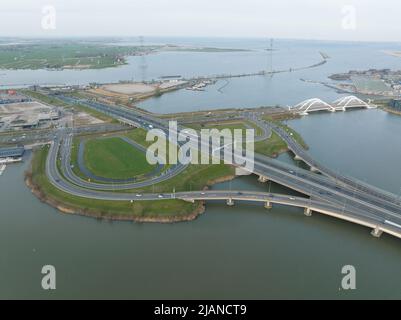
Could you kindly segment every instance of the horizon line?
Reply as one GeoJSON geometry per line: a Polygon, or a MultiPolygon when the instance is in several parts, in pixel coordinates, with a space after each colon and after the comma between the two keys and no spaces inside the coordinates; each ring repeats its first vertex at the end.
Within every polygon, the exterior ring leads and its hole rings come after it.
{"type": "Polygon", "coordinates": [[[107,39],[116,38],[120,39],[129,38],[129,39],[142,37],[153,38],[174,38],[181,39],[185,38],[202,39],[233,39],[250,40],[254,39],[261,40],[263,39],[268,40],[272,39],[277,40],[306,41],[333,42],[340,42],[351,43],[355,42],[360,43],[400,43],[401,45],[401,40],[373,40],[351,39],[328,39],[318,38],[296,37],[279,37],[247,36],[201,35],[140,35],[142,34],[134,35],[42,35],[0,35],[0,39],[4,38],[9,39],[35,39],[39,40],[44,39],[65,39],[72,38],[77,39],[100,38],[105,38],[107,39]]]}

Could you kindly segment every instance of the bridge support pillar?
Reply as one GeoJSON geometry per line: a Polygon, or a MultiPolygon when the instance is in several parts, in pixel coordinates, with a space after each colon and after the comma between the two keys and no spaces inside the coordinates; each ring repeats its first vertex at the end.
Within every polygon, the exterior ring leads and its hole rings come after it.
{"type": "Polygon", "coordinates": [[[269,179],[267,177],[263,176],[259,176],[258,181],[262,183],[264,183],[268,182],[269,179]]]}
{"type": "Polygon", "coordinates": [[[264,208],[269,209],[273,208],[272,207],[272,205],[270,201],[266,201],[264,205],[264,208]]]}
{"type": "Polygon", "coordinates": [[[195,200],[193,199],[183,198],[185,199],[181,199],[184,200],[186,202],[195,203],[195,200]]]}
{"type": "Polygon", "coordinates": [[[231,197],[230,199],[229,197],[229,200],[228,198],[226,202],[228,206],[234,206],[234,202],[231,197]]]}
{"type": "Polygon", "coordinates": [[[383,232],[380,228],[376,227],[378,228],[373,229],[371,233],[372,235],[373,236],[377,238],[381,237],[381,236],[383,232]]]}
{"type": "Polygon", "coordinates": [[[304,211],[304,215],[309,217],[312,216],[312,210],[309,208],[305,208],[304,211]]]}
{"type": "Polygon", "coordinates": [[[303,159],[297,155],[295,155],[294,160],[301,161],[303,161],[303,159]]]}

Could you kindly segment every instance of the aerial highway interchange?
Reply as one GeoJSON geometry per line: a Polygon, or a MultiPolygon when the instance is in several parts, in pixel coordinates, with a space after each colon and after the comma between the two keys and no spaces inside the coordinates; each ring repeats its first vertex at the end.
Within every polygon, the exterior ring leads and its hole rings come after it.
{"type": "MultiPolygon", "coordinates": [[[[50,182],[59,189],[65,192],[76,196],[88,198],[115,201],[142,201],[176,199],[188,201],[225,200],[228,205],[233,205],[236,200],[242,201],[263,202],[266,208],[270,208],[272,204],[280,204],[304,208],[306,215],[317,212],[369,227],[373,229],[372,234],[377,237],[384,232],[392,235],[401,238],[401,209],[400,200],[396,195],[361,182],[353,178],[338,174],[313,159],[284,129],[270,122],[261,120],[256,112],[243,111],[240,117],[252,122],[262,130],[264,138],[273,131],[284,140],[297,159],[303,161],[310,166],[312,170],[307,170],[255,153],[254,162],[254,170],[249,173],[259,176],[259,181],[266,182],[270,180],[307,196],[305,197],[241,190],[219,191],[201,191],[176,192],[156,194],[119,193],[115,190],[127,190],[150,185],[170,179],[186,169],[186,165],[177,165],[168,171],[144,181],[109,185],[97,182],[91,182],[78,177],[71,168],[71,146],[74,129],[68,128],[60,128],[51,144],[46,163],[46,174],[50,182]],[[57,157],[61,158],[61,173],[57,165],[57,157]]],[[[67,96],[59,96],[58,98],[68,103],[79,103],[115,118],[123,122],[132,124],[145,129],[157,128],[167,133],[168,129],[167,121],[134,109],[130,109],[120,106],[112,106],[84,99],[79,99],[67,96]]]]}

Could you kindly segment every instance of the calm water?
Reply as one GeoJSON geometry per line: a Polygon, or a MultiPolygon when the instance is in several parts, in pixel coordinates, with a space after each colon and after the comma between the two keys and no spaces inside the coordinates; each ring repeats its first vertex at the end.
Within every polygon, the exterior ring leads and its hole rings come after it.
{"type": "MultiPolygon", "coordinates": [[[[338,94],[324,86],[302,82],[300,78],[313,80],[328,81],[327,76],[335,72],[346,72],[352,69],[385,68],[401,69],[401,59],[384,54],[382,50],[401,50],[401,43],[365,43],[291,40],[275,40],[274,45],[277,50],[273,52],[273,70],[280,70],[311,65],[321,60],[320,51],[330,55],[328,63],[317,68],[289,73],[275,75],[272,77],[257,77],[230,79],[227,87],[224,79],[202,92],[182,90],[144,101],[138,105],[150,111],[164,113],[234,107],[255,107],[277,105],[292,105],[308,98],[317,97],[330,101],[338,98],[338,94]],[[217,89],[225,86],[221,92],[217,89]]],[[[157,79],[161,76],[178,74],[187,77],[228,73],[242,73],[255,72],[271,68],[270,53],[264,50],[271,45],[267,39],[217,39],[149,38],[144,42],[150,44],[170,43],[186,45],[247,49],[251,51],[222,53],[180,52],[165,52],[142,57],[128,57],[129,65],[101,70],[88,70],[76,71],[72,70],[56,71],[37,70],[33,71],[27,70],[14,71],[0,70],[0,85],[44,84],[87,84],[91,82],[117,82],[121,80],[146,80],[157,79]]],[[[125,44],[138,44],[132,41],[125,44]]]]}
{"type": "Polygon", "coordinates": [[[401,191],[401,172],[400,168],[401,160],[401,117],[378,110],[355,110],[344,112],[315,114],[309,117],[305,117],[300,120],[288,121],[289,125],[302,134],[305,139],[311,147],[309,152],[333,169],[392,192],[398,195],[401,191]]]}
{"type": "MultiPolygon", "coordinates": [[[[268,212],[260,206],[244,203],[228,209],[223,203],[209,203],[205,214],[194,222],[169,225],[107,222],[77,216],[63,215],[34,198],[24,184],[22,178],[26,163],[8,167],[0,179],[0,245],[1,251],[0,270],[0,298],[18,297],[87,298],[338,298],[401,298],[401,241],[385,235],[379,240],[370,236],[368,229],[316,214],[311,218],[303,217],[302,210],[277,206],[268,212]],[[357,290],[351,293],[339,290],[342,265],[353,264],[357,270],[357,290]],[[57,269],[57,291],[50,293],[41,291],[41,266],[52,263],[57,269]]],[[[317,158],[340,170],[395,192],[401,180],[400,166],[400,141],[401,119],[377,110],[309,116],[290,123],[303,134],[317,158]]],[[[268,186],[257,183],[255,177],[243,177],[232,182],[231,188],[266,190],[268,186]]],[[[215,188],[228,188],[228,182],[215,188]]],[[[282,188],[274,187],[273,191],[282,192],[282,188]]],[[[290,161],[285,154],[283,160],[290,161]]]]}
{"type": "MultiPolygon", "coordinates": [[[[334,91],[318,84],[305,83],[299,79],[306,79],[318,81],[329,81],[328,76],[333,73],[340,72],[347,72],[351,69],[388,68],[401,69],[401,59],[383,54],[382,50],[396,50],[401,44],[353,43],[310,41],[276,40],[274,45],[277,50],[273,52],[273,70],[280,70],[311,65],[321,60],[319,52],[327,53],[330,57],[326,64],[316,68],[289,73],[277,74],[272,77],[261,77],[239,78],[230,79],[227,86],[226,80],[219,81],[213,86],[207,87],[206,92],[196,92],[184,90],[168,94],[142,102],[139,106],[150,111],[164,113],[234,107],[249,107],[270,106],[278,104],[283,106],[295,104],[309,98],[316,97],[329,101],[333,101],[339,97],[334,91]],[[218,89],[224,86],[221,93],[218,89]]],[[[254,72],[271,68],[269,52],[262,50],[268,46],[264,40],[244,40],[231,43],[231,47],[244,47],[253,51],[247,52],[237,52],[220,54],[190,53],[172,53],[150,56],[146,58],[146,75],[152,79],[160,74],[181,74],[185,76],[198,75],[206,75],[224,73],[237,73],[254,72]]],[[[134,58],[134,65],[140,67],[145,62],[134,58]]]]}
{"type": "MultiPolygon", "coordinates": [[[[369,229],[315,214],[310,218],[304,216],[302,210],[277,206],[269,211],[255,204],[238,203],[230,209],[222,203],[208,203],[206,213],[193,222],[168,225],[109,222],[62,214],[37,200],[24,185],[23,177],[28,161],[22,164],[8,166],[0,180],[0,298],[401,298],[401,241],[385,235],[380,239],[372,238],[369,229]],[[357,291],[349,292],[339,290],[341,279],[341,267],[348,264],[355,265],[357,272],[357,291]],[[55,265],[57,272],[57,291],[45,293],[41,288],[41,267],[46,264],[55,265]]],[[[302,134],[315,157],[335,169],[396,193],[401,185],[401,141],[401,118],[378,110],[364,110],[330,114],[318,114],[291,121],[290,125],[302,134]]],[[[255,78],[235,84],[233,80],[222,95],[212,90],[192,96],[193,92],[183,91],[163,96],[157,103],[160,108],[181,108],[188,105],[194,108],[217,106],[221,103],[249,106],[273,103],[289,103],[293,100],[302,100],[306,95],[336,97],[335,93],[317,86],[306,86],[298,80],[301,75],[294,73],[271,79],[255,78]],[[275,90],[288,94],[282,98],[275,90]],[[282,82],[292,89],[288,92],[282,82]],[[229,91],[239,99],[230,97],[229,91]],[[244,90],[237,94],[235,88],[244,90]],[[259,83],[257,87],[248,86],[259,83]]],[[[314,42],[298,44],[303,50],[290,46],[290,41],[278,43],[282,52],[286,46],[289,55],[300,55],[299,65],[314,63],[320,49],[333,57],[330,63],[320,69],[306,71],[309,78],[320,79],[333,69],[346,71],[350,68],[376,67],[381,66],[394,67],[401,61],[381,54],[380,50],[396,45],[366,44],[366,54],[360,59],[361,45],[314,42]]],[[[169,69],[172,63],[179,61],[180,73],[209,74],[214,72],[258,70],[264,62],[262,57],[254,64],[246,65],[247,56],[238,64],[241,55],[259,55],[260,53],[226,53],[227,66],[219,54],[209,54],[203,63],[194,58],[205,54],[166,53],[149,57],[148,77],[178,72],[169,69]],[[169,57],[170,63],[161,63],[169,57]]],[[[60,81],[88,81],[90,76],[113,80],[118,78],[128,67],[99,71],[63,72],[63,78],[56,73],[38,71],[10,72],[7,81],[30,81],[35,78],[43,82],[60,81]]],[[[268,185],[259,184],[254,177],[243,177],[214,187],[219,188],[266,190],[268,185]]],[[[263,48],[263,43],[255,40],[246,43],[242,41],[228,40],[219,46],[263,48]]],[[[291,161],[288,155],[282,155],[282,161],[291,161]]],[[[273,185],[273,191],[282,192],[282,188],[273,185]]],[[[213,41],[197,39],[207,45],[213,41]]],[[[181,42],[192,44],[190,39],[181,42]]]]}

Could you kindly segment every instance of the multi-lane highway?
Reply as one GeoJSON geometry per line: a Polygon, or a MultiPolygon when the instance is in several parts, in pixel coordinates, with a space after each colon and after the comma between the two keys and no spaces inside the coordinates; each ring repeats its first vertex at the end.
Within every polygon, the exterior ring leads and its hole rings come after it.
{"type": "Polygon", "coordinates": [[[393,209],[401,213],[400,199],[395,195],[388,192],[362,182],[352,177],[346,176],[334,171],[312,158],[312,156],[300,145],[299,145],[289,133],[281,127],[269,122],[264,122],[268,126],[286,142],[290,150],[296,155],[298,159],[303,161],[316,171],[318,171],[327,176],[337,181],[338,185],[347,186],[358,191],[358,194],[362,194],[373,203],[375,203],[389,209],[393,209]]]}
{"type": "MultiPolygon", "coordinates": [[[[116,185],[109,188],[103,184],[89,183],[75,176],[71,169],[70,158],[71,136],[61,131],[51,146],[47,162],[46,171],[50,181],[58,188],[73,195],[96,199],[119,200],[156,200],[176,198],[187,200],[206,200],[231,199],[255,201],[261,201],[291,205],[302,207],[372,227],[380,231],[384,231],[401,237],[401,206],[392,200],[397,197],[373,187],[368,190],[375,190],[379,195],[385,194],[389,197],[383,198],[340,180],[327,177],[305,170],[259,155],[255,156],[253,173],[258,174],[264,181],[268,179],[309,196],[310,198],[270,195],[271,194],[241,191],[217,193],[213,192],[184,193],[165,195],[157,195],[151,194],[138,196],[126,193],[106,192],[120,187],[116,185]],[[62,175],[58,172],[56,162],[61,147],[62,175]]],[[[115,117],[126,119],[136,123],[144,128],[159,128],[163,131],[167,130],[166,122],[138,111],[122,107],[113,107],[89,101],[80,100],[79,102],[115,117]]],[[[268,123],[263,124],[273,130],[279,129],[268,123]]],[[[120,185],[122,189],[131,189],[136,188],[120,185]]],[[[166,175],[162,180],[151,183],[159,182],[171,178],[166,175]]],[[[262,125],[261,121],[257,120],[258,126],[262,125]]],[[[65,98],[69,100],[73,98],[65,98]]]]}

